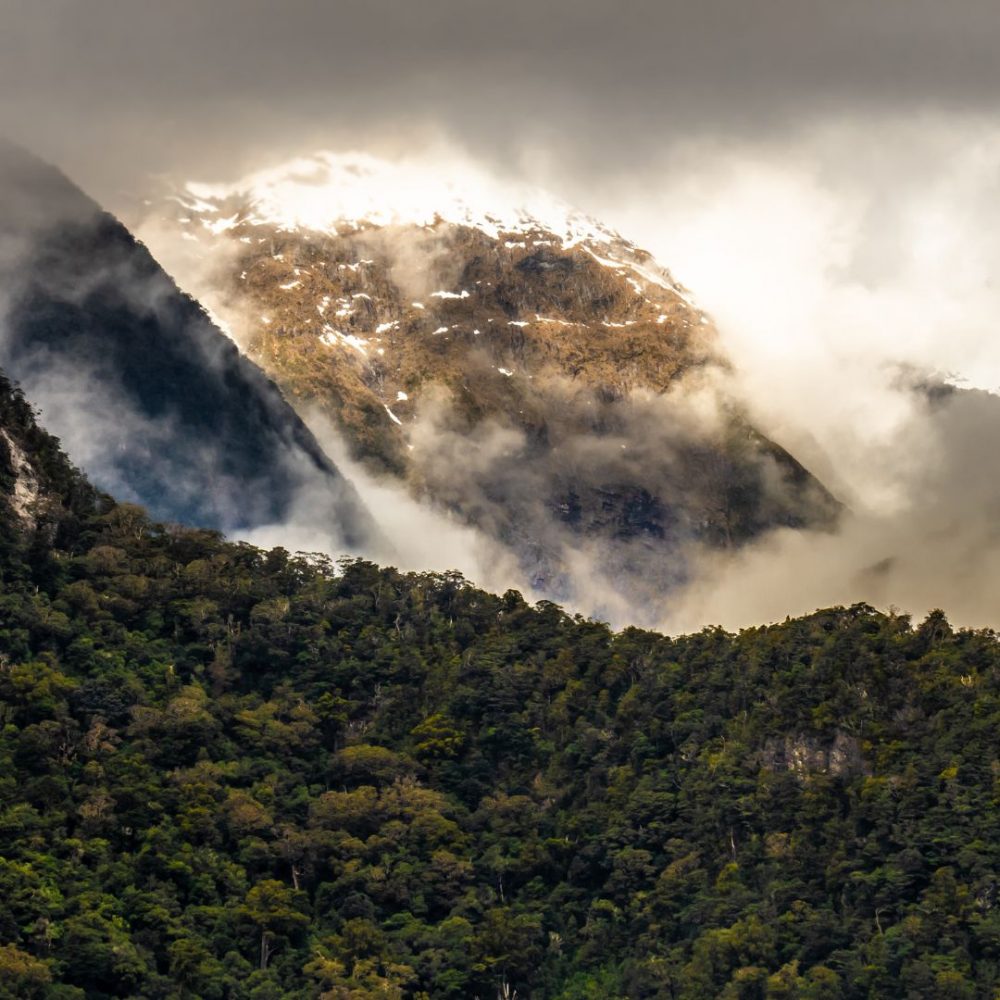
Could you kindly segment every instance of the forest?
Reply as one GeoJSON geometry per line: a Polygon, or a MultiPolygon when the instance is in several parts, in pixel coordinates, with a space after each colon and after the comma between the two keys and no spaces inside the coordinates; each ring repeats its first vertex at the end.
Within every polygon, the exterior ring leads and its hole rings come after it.
{"type": "Polygon", "coordinates": [[[858,604],[733,634],[714,627],[681,638],[609,627],[521,597],[483,593],[455,574],[419,574],[226,541],[219,533],[156,523],[140,508],[103,496],[72,469],[15,389],[2,386],[0,424],[29,451],[48,496],[28,531],[13,509],[10,462],[0,461],[0,997],[396,1000],[527,1000],[995,998],[1000,987],[1000,643],[992,630],[955,630],[938,610],[916,625],[907,615],[858,604]]]}

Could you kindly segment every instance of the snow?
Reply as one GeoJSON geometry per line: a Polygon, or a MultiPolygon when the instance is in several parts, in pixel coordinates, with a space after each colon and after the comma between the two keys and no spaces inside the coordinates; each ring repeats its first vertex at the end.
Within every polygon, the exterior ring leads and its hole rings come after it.
{"type": "MultiPolygon", "coordinates": [[[[360,152],[319,151],[249,175],[228,185],[188,182],[174,199],[188,215],[201,223],[202,231],[219,236],[234,229],[245,234],[248,226],[266,226],[289,232],[317,232],[333,234],[387,226],[415,226],[437,234],[443,226],[471,226],[510,249],[553,246],[565,251],[579,247],[595,261],[625,279],[636,293],[646,298],[652,287],[664,290],[693,306],[685,291],[662,267],[613,230],[539,189],[498,179],[483,168],[453,157],[411,156],[391,161],[360,152]]],[[[452,300],[469,298],[469,290],[442,290],[430,293],[433,298],[452,300]]],[[[375,261],[363,258],[357,262],[335,264],[342,271],[357,272],[375,261]]],[[[424,302],[411,302],[412,309],[424,310],[424,302]]],[[[370,298],[364,292],[353,297],[370,298]]]]}
{"type": "Polygon", "coordinates": [[[535,318],[536,322],[548,323],[556,325],[571,327],[574,326],[583,326],[584,324],[554,318],[550,317],[546,317],[536,313],[535,318]]]}
{"type": "Polygon", "coordinates": [[[527,326],[529,322],[523,321],[509,321],[507,325],[510,326],[518,327],[522,328],[527,326]]]}
{"type": "Polygon", "coordinates": [[[284,290],[292,290],[302,286],[302,282],[298,280],[279,285],[279,289],[284,290]]]}
{"type": "Polygon", "coordinates": [[[402,425],[402,421],[395,415],[388,405],[383,404],[384,408],[392,421],[398,425],[402,425]]]}
{"type": "Polygon", "coordinates": [[[202,225],[213,234],[217,236],[235,227],[238,219],[238,214],[235,214],[228,218],[220,219],[213,222],[206,220],[202,220],[202,225]]]}
{"type": "Polygon", "coordinates": [[[397,402],[407,401],[409,397],[407,393],[402,391],[398,391],[396,398],[397,402]]]}
{"type": "MultiPolygon", "coordinates": [[[[199,214],[209,213],[214,214],[219,210],[210,202],[196,197],[192,198],[173,195],[167,199],[175,202],[192,213],[199,214]]],[[[190,190],[189,185],[187,190],[190,190]]]]}
{"type": "Polygon", "coordinates": [[[223,204],[234,198],[246,203],[245,223],[266,224],[287,231],[306,230],[337,232],[340,227],[356,230],[365,226],[414,225],[434,230],[441,224],[474,226],[495,239],[503,235],[512,243],[523,242],[517,237],[537,235],[554,236],[567,248],[585,242],[608,243],[618,239],[617,234],[538,188],[501,181],[474,164],[416,156],[392,162],[359,152],[338,153],[322,151],[252,174],[232,184],[186,183],[180,202],[185,209],[196,214],[218,213],[223,204]]]}
{"type": "Polygon", "coordinates": [[[448,326],[443,326],[433,331],[433,335],[437,335],[448,332],[448,326]]]}
{"type": "Polygon", "coordinates": [[[382,323],[377,326],[375,331],[376,335],[386,332],[398,327],[398,321],[391,321],[393,322],[382,323]]]}
{"type": "Polygon", "coordinates": [[[510,370],[499,366],[496,370],[501,374],[507,377],[511,377],[514,373],[510,370]]]}
{"type": "Polygon", "coordinates": [[[340,343],[352,348],[363,355],[367,355],[367,341],[352,334],[346,334],[333,328],[326,324],[318,340],[326,346],[333,347],[340,343]]]}

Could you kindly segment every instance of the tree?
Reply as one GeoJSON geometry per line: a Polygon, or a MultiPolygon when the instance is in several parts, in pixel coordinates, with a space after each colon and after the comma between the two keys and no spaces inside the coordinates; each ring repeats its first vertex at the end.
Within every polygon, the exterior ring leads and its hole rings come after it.
{"type": "Polygon", "coordinates": [[[241,914],[258,928],[260,935],[260,969],[264,971],[277,946],[275,940],[288,936],[308,924],[309,918],[303,910],[306,900],[305,893],[293,889],[281,882],[273,879],[266,879],[250,889],[241,908],[241,914]]]}

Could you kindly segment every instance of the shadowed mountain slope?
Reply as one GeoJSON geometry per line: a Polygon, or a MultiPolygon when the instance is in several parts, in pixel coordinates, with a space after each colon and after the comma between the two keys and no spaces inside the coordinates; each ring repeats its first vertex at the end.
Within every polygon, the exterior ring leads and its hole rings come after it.
{"type": "Polygon", "coordinates": [[[145,504],[159,518],[240,531],[295,519],[303,511],[334,547],[356,549],[375,531],[353,488],[333,465],[273,383],[220,332],[199,304],[179,290],[141,243],[57,170],[8,143],[2,143],[0,157],[0,362],[43,410],[47,426],[61,438],[72,458],[103,488],[145,504]]]}

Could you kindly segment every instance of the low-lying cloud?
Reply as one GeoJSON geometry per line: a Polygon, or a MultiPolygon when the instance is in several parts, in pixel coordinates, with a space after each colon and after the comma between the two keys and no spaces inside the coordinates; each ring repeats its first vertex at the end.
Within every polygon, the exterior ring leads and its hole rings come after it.
{"type": "Polygon", "coordinates": [[[982,118],[926,115],[901,121],[851,119],[814,128],[785,143],[697,143],[675,149],[671,158],[644,172],[642,206],[628,192],[605,191],[598,209],[669,265],[717,322],[725,349],[736,365],[735,383],[757,423],[814,471],[852,510],[837,535],[780,532],[734,556],[705,555],[697,580],[661,623],[667,629],[687,629],[710,623],[749,625],[836,603],[866,601],[919,613],[938,605],[965,624],[1000,625],[1000,610],[991,597],[1000,573],[1000,467],[994,447],[1000,428],[1000,400],[983,392],[953,394],[932,403],[912,386],[923,377],[950,378],[969,389],[1000,387],[1000,281],[1000,129],[982,118]]]}
{"type": "MultiPolygon", "coordinates": [[[[993,451],[1000,425],[1000,401],[985,391],[1000,386],[1000,288],[994,271],[1000,255],[1000,131],[982,116],[945,116],[929,113],[904,119],[877,116],[829,119],[789,138],[762,141],[678,140],[653,157],[595,185],[581,175],[548,173],[543,149],[533,158],[534,176],[655,253],[712,316],[734,368],[725,391],[745,401],[754,423],[804,463],[848,508],[837,533],[780,530],[736,552],[686,548],[685,584],[655,600],[614,587],[602,571],[608,553],[555,527],[541,542],[553,546],[576,587],[562,589],[567,608],[608,618],[618,625],[636,621],[673,631],[711,624],[750,625],[836,603],[867,601],[920,614],[937,605],[963,624],[1000,624],[1000,612],[990,596],[1000,573],[1000,463],[993,451]],[[944,379],[974,391],[927,392],[944,379]]],[[[396,482],[376,479],[349,459],[337,432],[310,417],[327,451],[353,479],[392,543],[369,555],[413,569],[456,569],[493,590],[516,586],[537,597],[541,592],[489,522],[496,510],[483,509],[482,531],[412,496],[396,482]]],[[[428,408],[412,430],[414,448],[442,450],[440,468],[448,469],[453,431],[428,408]]],[[[306,549],[324,546],[308,529],[311,498],[303,497],[294,541],[285,524],[259,530],[253,539],[306,549]]],[[[474,443],[482,462],[521,446],[499,425],[474,443]]],[[[616,463],[595,439],[590,455],[581,440],[575,459],[593,471],[616,463]]],[[[472,468],[468,466],[450,482],[466,502],[472,468]]]]}

